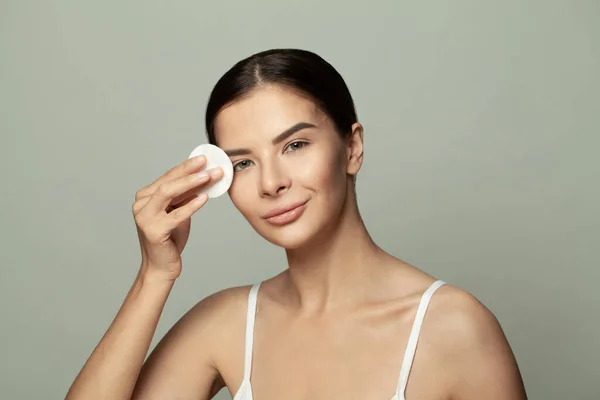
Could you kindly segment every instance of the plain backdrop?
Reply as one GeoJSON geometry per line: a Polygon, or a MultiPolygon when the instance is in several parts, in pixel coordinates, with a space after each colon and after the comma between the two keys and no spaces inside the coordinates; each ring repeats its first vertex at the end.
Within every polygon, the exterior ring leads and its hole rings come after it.
{"type": "MultiPolygon", "coordinates": [[[[598,399],[600,373],[599,216],[600,128],[600,1],[300,1],[203,2],[199,1],[0,1],[0,116],[2,181],[0,275],[0,399],[60,399],[114,317],[137,272],[140,257],[131,208],[135,192],[184,159],[195,146],[205,142],[203,119],[207,97],[216,80],[235,62],[255,52],[275,47],[298,47],[315,51],[334,65],[347,80],[365,128],[365,162],[358,179],[359,208],[375,241],[389,252],[454,285],[470,291],[496,314],[515,352],[531,399],[598,399]]],[[[194,217],[192,235],[184,255],[184,271],[168,301],[152,346],[197,301],[222,288],[259,282],[286,268],[283,252],[257,236],[225,196],[211,202],[194,217]]],[[[225,389],[216,398],[230,398],[225,389]]]]}

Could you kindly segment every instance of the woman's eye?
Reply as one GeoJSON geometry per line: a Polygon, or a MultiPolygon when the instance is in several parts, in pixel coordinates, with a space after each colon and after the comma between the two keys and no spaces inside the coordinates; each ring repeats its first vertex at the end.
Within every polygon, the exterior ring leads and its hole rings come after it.
{"type": "Polygon", "coordinates": [[[298,141],[290,143],[285,149],[285,152],[292,151],[292,152],[298,150],[299,150],[309,144],[307,143],[309,142],[299,141],[298,141]]]}
{"type": "Polygon", "coordinates": [[[250,160],[242,160],[234,165],[234,172],[242,171],[252,164],[250,160]]]}

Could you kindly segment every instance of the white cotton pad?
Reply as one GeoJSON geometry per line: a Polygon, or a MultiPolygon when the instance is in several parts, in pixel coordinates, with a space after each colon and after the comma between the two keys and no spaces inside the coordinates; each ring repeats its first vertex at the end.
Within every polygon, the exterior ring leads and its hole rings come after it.
{"type": "Polygon", "coordinates": [[[206,192],[209,198],[216,198],[226,193],[230,188],[233,178],[233,165],[231,161],[224,151],[218,147],[211,144],[201,144],[192,151],[188,159],[196,156],[203,155],[207,158],[207,162],[204,168],[205,170],[217,167],[221,167],[224,173],[223,177],[214,183],[209,182],[209,184],[201,189],[197,193],[198,195],[206,192]]]}

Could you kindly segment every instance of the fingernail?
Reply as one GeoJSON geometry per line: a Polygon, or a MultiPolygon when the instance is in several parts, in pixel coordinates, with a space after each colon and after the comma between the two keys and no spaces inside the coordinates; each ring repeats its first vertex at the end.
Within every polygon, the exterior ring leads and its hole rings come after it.
{"type": "Polygon", "coordinates": [[[194,175],[197,180],[199,180],[199,181],[208,179],[209,175],[206,171],[202,171],[194,175]]]}
{"type": "Polygon", "coordinates": [[[200,203],[204,202],[208,197],[206,193],[202,193],[195,199],[194,200],[195,202],[200,203]]]}
{"type": "Polygon", "coordinates": [[[194,157],[193,163],[194,162],[195,164],[199,164],[205,160],[205,156],[204,155],[201,155],[194,157]]]}
{"type": "Polygon", "coordinates": [[[212,178],[216,178],[220,176],[222,172],[221,168],[217,168],[219,167],[215,168],[210,171],[210,175],[212,178]]]}

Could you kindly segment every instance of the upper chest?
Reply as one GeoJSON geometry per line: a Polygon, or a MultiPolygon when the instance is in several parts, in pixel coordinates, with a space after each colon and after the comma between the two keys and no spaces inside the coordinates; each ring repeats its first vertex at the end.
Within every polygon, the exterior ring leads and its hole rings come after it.
{"type": "MultiPolygon", "coordinates": [[[[254,400],[265,400],[286,398],[290,400],[301,399],[359,399],[390,400],[397,391],[401,368],[414,317],[414,307],[406,306],[360,312],[323,318],[304,318],[281,312],[267,310],[257,311],[254,329],[251,374],[251,382],[254,400]]],[[[434,355],[426,337],[422,338],[418,355],[414,360],[406,393],[407,398],[432,399],[443,399],[443,376],[436,368],[434,355]]],[[[240,334],[235,347],[237,351],[230,359],[226,381],[232,392],[236,392],[242,380],[244,359],[244,336],[240,334]]]]}

